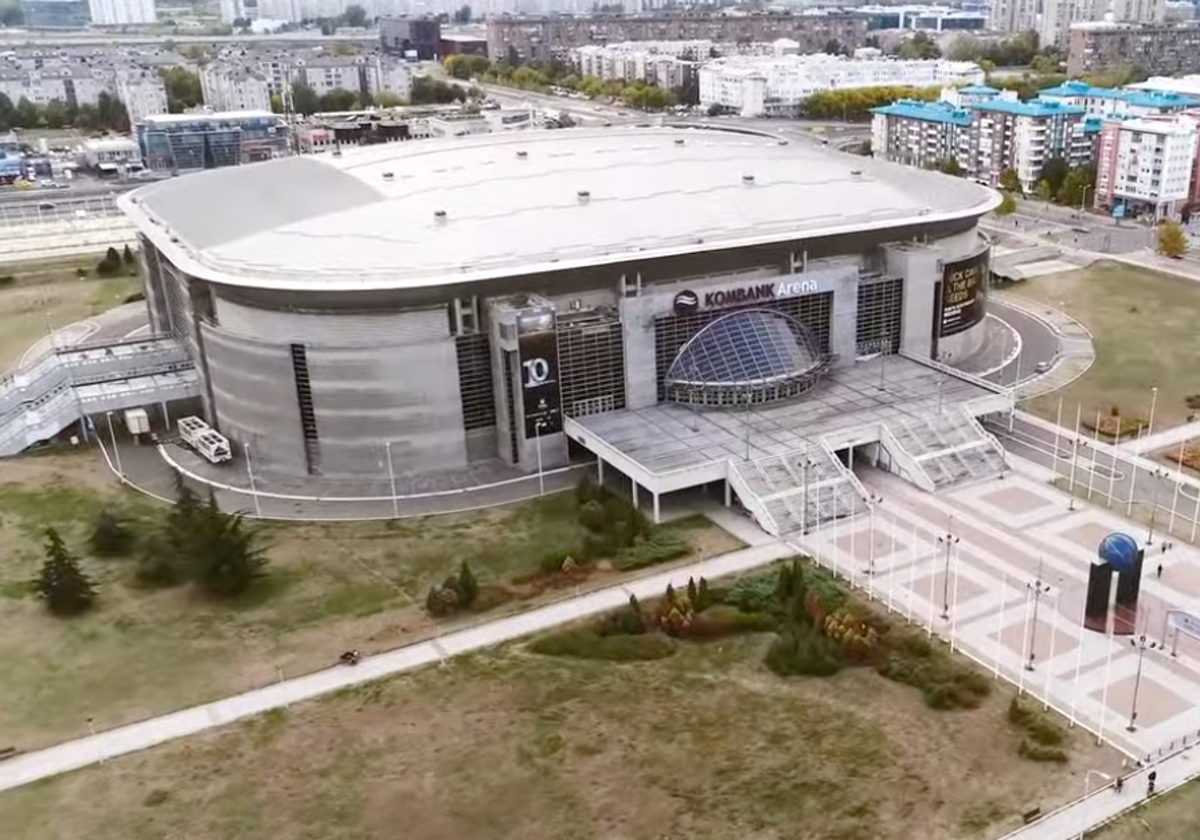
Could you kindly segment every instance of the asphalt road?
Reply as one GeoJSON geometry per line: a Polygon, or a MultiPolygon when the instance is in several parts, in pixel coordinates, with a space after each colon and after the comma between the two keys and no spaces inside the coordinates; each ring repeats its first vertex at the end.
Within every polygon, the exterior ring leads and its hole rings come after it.
{"type": "Polygon", "coordinates": [[[993,299],[988,301],[988,311],[1010,325],[1020,336],[1022,344],[1019,356],[1000,370],[986,377],[989,381],[1010,386],[1035,374],[1036,366],[1041,362],[1052,363],[1059,351],[1059,339],[1045,323],[1022,311],[993,299]]]}

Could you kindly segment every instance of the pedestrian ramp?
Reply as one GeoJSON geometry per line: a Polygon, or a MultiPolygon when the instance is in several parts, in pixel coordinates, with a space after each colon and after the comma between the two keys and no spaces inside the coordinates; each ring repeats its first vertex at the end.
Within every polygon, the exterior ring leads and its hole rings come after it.
{"type": "Polygon", "coordinates": [[[729,480],[742,503],[764,530],[778,538],[796,532],[805,533],[829,521],[852,516],[867,510],[868,494],[853,473],[826,447],[811,443],[805,448],[781,454],[730,462],[729,480]]]}
{"type": "Polygon", "coordinates": [[[1004,452],[997,440],[967,411],[949,412],[894,419],[886,424],[886,432],[882,437],[882,444],[902,473],[916,484],[932,493],[953,486],[998,477],[1005,468],[1004,452]]]}

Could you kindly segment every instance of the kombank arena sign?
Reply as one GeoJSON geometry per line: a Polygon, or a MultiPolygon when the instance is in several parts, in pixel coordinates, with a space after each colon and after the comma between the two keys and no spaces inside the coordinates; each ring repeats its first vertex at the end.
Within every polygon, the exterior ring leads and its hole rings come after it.
{"type": "Polygon", "coordinates": [[[674,310],[676,315],[685,315],[692,314],[702,309],[717,309],[771,301],[819,291],[819,284],[813,280],[786,280],[776,283],[766,283],[698,293],[688,290],[679,292],[674,298],[674,310]]]}

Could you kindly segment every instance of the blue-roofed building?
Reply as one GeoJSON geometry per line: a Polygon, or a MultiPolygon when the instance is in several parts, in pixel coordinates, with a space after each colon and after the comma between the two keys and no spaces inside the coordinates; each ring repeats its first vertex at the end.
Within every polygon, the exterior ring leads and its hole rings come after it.
{"type": "Polygon", "coordinates": [[[1039,99],[1021,103],[1014,94],[983,85],[973,85],[958,89],[946,89],[940,102],[918,102],[903,100],[874,110],[872,147],[874,155],[892,161],[932,169],[952,158],[967,176],[991,186],[998,185],[1001,173],[1009,169],[1015,170],[1025,190],[1032,191],[1047,159],[1061,156],[1073,166],[1085,165],[1091,159],[1094,140],[1085,133],[1086,108],[1069,102],[1039,99]]]}
{"type": "Polygon", "coordinates": [[[1039,99],[1072,105],[1084,108],[1088,115],[1103,116],[1114,114],[1125,114],[1131,116],[1151,116],[1173,113],[1200,106],[1200,98],[1169,91],[1122,88],[1099,88],[1080,81],[1068,81],[1056,87],[1039,91],[1039,99]]]}

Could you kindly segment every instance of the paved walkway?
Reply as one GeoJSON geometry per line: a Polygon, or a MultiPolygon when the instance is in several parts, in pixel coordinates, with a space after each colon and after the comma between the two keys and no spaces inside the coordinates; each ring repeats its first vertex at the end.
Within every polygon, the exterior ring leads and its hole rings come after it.
{"type": "MultiPolygon", "coordinates": [[[[0,790],[10,789],[227,724],[271,710],[392,675],[408,672],[459,654],[484,649],[622,606],[632,594],[642,599],[660,597],[668,584],[685,587],[689,577],[717,578],[750,570],[791,555],[794,549],[776,540],[760,541],[759,545],[598,591],[364,659],[357,667],[337,666],[254,691],[100,733],[0,762],[0,790]]],[[[731,526],[739,532],[747,529],[735,523],[731,526]]],[[[723,520],[734,513],[716,517],[723,520]]]]}
{"type": "Polygon", "coordinates": [[[1123,442],[1117,448],[1121,451],[1136,454],[1143,454],[1176,447],[1181,443],[1200,437],[1200,422],[1193,422],[1123,442]]]}
{"type": "Polygon", "coordinates": [[[1153,766],[1126,776],[1123,791],[1117,794],[1112,783],[1095,773],[1091,774],[1092,790],[1088,796],[1076,801],[1047,815],[1041,819],[1006,835],[1000,840],[1072,840],[1083,831],[1091,831],[1147,801],[1147,776],[1152,769],[1156,774],[1156,795],[1160,795],[1190,780],[1200,771],[1200,757],[1194,748],[1175,755],[1153,766]]]}

